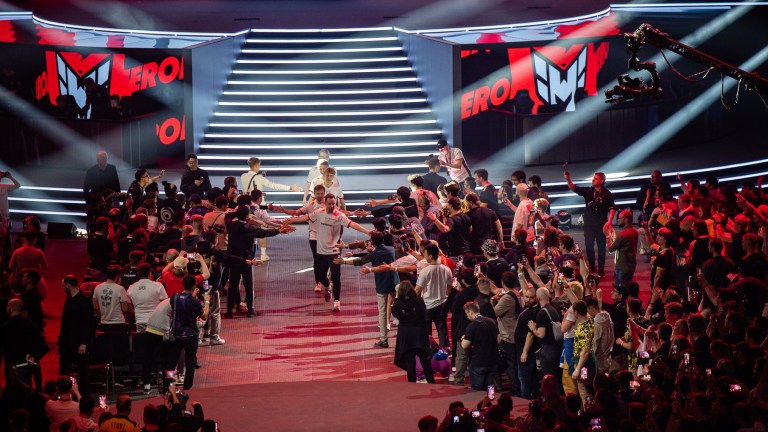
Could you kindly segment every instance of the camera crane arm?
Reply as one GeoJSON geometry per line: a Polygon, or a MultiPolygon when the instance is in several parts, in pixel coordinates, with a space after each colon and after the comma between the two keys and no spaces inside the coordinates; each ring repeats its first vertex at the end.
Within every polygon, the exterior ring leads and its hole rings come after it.
{"type": "Polygon", "coordinates": [[[746,89],[755,90],[764,95],[768,95],[768,79],[754,72],[748,72],[727,63],[717,58],[677,41],[649,24],[643,23],[635,32],[625,33],[624,37],[627,41],[627,47],[631,54],[628,66],[635,71],[646,70],[651,74],[653,81],[651,86],[641,85],[640,79],[631,79],[625,75],[619,77],[619,84],[612,89],[606,91],[607,102],[619,102],[635,96],[650,95],[659,97],[661,93],[659,76],[653,62],[640,62],[637,55],[643,45],[648,44],[668,50],[694,62],[705,66],[746,84],[746,89]]]}

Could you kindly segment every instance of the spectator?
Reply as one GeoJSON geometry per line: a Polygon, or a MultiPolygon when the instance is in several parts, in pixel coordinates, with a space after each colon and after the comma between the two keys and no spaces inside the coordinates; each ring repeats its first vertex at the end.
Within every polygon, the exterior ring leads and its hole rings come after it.
{"type": "Polygon", "coordinates": [[[114,416],[100,424],[99,432],[141,432],[141,429],[138,424],[129,418],[132,406],[132,401],[129,395],[119,395],[115,404],[116,412],[114,416]]]}
{"type": "Polygon", "coordinates": [[[493,297],[492,302],[498,323],[500,351],[504,353],[506,370],[505,371],[511,384],[511,392],[515,395],[519,395],[521,391],[520,384],[520,380],[518,376],[518,353],[523,347],[516,345],[515,336],[518,324],[518,317],[521,309],[517,291],[516,293],[513,288],[515,277],[513,272],[507,271],[502,274],[501,281],[502,289],[493,297]]]}
{"type": "Polygon", "coordinates": [[[562,370],[559,366],[559,360],[562,349],[562,339],[557,340],[553,331],[553,324],[558,325],[561,321],[561,317],[559,313],[550,303],[550,292],[545,288],[539,288],[536,292],[536,299],[542,309],[537,313],[535,321],[531,320],[527,323],[528,327],[539,340],[541,344],[541,370],[544,375],[551,374],[557,379],[560,390],[562,394],[562,370]]]}
{"type": "Polygon", "coordinates": [[[66,296],[62,313],[60,331],[57,343],[59,347],[59,374],[68,376],[72,371],[73,364],[77,367],[79,387],[83,394],[90,394],[90,380],[88,364],[88,354],[92,349],[94,331],[93,324],[93,304],[79,288],[77,278],[73,275],[67,275],[62,282],[66,296]]]}
{"type": "Polygon", "coordinates": [[[464,304],[464,310],[470,321],[460,344],[464,350],[472,348],[469,366],[471,388],[475,390],[486,390],[493,385],[493,379],[497,368],[498,346],[497,338],[499,333],[495,321],[480,314],[480,307],[475,301],[464,304]]]}
{"type": "Polygon", "coordinates": [[[76,383],[67,376],[62,376],[57,379],[56,384],[58,399],[50,400],[46,403],[45,411],[49,419],[51,432],[58,432],[60,425],[69,419],[78,417],[80,412],[79,404],[75,399],[81,398],[76,383]]]}
{"type": "Polygon", "coordinates": [[[194,381],[194,373],[196,366],[196,356],[198,345],[198,329],[197,320],[206,320],[209,312],[210,294],[203,294],[204,302],[202,306],[196,297],[199,290],[196,278],[187,274],[183,279],[184,292],[170,296],[170,301],[173,315],[172,330],[175,340],[172,346],[172,354],[170,358],[178,358],[181,351],[184,350],[185,367],[184,390],[192,388],[194,381]]]}
{"type": "Polygon", "coordinates": [[[399,367],[406,370],[408,382],[416,382],[416,358],[418,358],[422,366],[427,382],[434,383],[434,377],[431,366],[429,339],[424,327],[427,319],[424,300],[417,296],[412,284],[408,280],[398,284],[396,298],[392,308],[392,314],[399,322],[396,342],[394,363],[399,367]]]}

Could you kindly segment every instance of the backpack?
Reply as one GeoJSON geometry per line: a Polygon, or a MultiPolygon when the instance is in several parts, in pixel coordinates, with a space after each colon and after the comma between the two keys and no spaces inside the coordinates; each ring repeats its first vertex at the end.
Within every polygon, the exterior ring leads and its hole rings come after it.
{"type": "Polygon", "coordinates": [[[563,339],[563,333],[561,329],[561,322],[555,322],[552,318],[547,308],[543,307],[542,309],[546,312],[550,319],[551,323],[552,331],[554,338],[558,343],[562,343],[563,339]]]}

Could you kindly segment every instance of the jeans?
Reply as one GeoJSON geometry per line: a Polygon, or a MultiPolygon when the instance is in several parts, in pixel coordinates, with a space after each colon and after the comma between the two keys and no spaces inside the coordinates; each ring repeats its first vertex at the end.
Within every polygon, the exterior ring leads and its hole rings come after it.
{"type": "Polygon", "coordinates": [[[526,362],[518,361],[518,375],[521,387],[520,394],[521,397],[527,399],[532,399],[538,396],[539,390],[539,381],[534,352],[530,351],[526,362]]]}
{"type": "Polygon", "coordinates": [[[562,350],[561,346],[558,344],[542,344],[541,353],[540,351],[542,374],[545,375],[553,375],[558,383],[559,393],[563,395],[562,382],[562,370],[559,363],[560,357],[562,350]]]}
{"type": "Polygon", "coordinates": [[[445,309],[446,303],[427,310],[426,319],[427,317],[427,327],[428,335],[431,336],[432,332],[432,323],[434,323],[438,333],[439,343],[441,347],[448,347],[449,343],[447,333],[447,317],[445,313],[445,309]]]}
{"type": "Polygon", "coordinates": [[[475,390],[485,390],[494,383],[494,376],[497,369],[497,364],[492,366],[484,367],[470,367],[469,370],[471,389],[475,390]]]}
{"type": "Polygon", "coordinates": [[[570,365],[572,361],[573,356],[574,338],[563,338],[562,354],[560,360],[560,364],[566,364],[570,365]]]}
{"type": "Polygon", "coordinates": [[[340,300],[341,281],[340,280],[340,264],[333,264],[333,260],[340,255],[329,255],[317,254],[317,257],[315,265],[315,277],[326,289],[329,285],[328,272],[329,267],[331,272],[331,279],[333,283],[333,298],[336,300],[340,300]]]}
{"type": "Polygon", "coordinates": [[[168,355],[166,351],[168,345],[164,340],[163,336],[152,333],[145,332],[143,333],[144,343],[144,357],[142,375],[143,384],[149,384],[151,379],[151,374],[153,366],[157,359],[160,359],[161,370],[167,370],[172,368],[168,364],[168,355]]]}
{"type": "Polygon", "coordinates": [[[627,271],[622,271],[618,269],[615,269],[614,272],[615,279],[614,284],[616,286],[620,285],[625,284],[633,280],[635,270],[627,271]]]}
{"type": "Polygon", "coordinates": [[[235,305],[236,295],[239,299],[239,286],[241,278],[242,278],[245,291],[246,302],[249,313],[253,311],[253,307],[254,295],[253,288],[252,267],[244,262],[233,262],[228,265],[229,271],[229,282],[227,300],[227,313],[231,314],[236,304],[235,305]]]}
{"type": "Polygon", "coordinates": [[[521,390],[521,384],[518,375],[518,364],[517,349],[516,344],[501,340],[499,346],[506,356],[506,368],[505,372],[510,380],[511,386],[511,394],[519,394],[521,390]]]}
{"type": "Polygon", "coordinates": [[[602,230],[602,225],[594,224],[585,224],[583,230],[584,230],[585,244],[587,254],[588,262],[592,271],[595,271],[595,241],[597,244],[597,250],[598,254],[597,269],[604,270],[606,253],[606,237],[602,230]]]}

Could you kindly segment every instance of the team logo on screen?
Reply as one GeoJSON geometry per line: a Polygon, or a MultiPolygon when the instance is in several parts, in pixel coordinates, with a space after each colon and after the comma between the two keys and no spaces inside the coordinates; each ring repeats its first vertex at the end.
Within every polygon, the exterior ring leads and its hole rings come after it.
{"type": "Polygon", "coordinates": [[[46,69],[37,77],[35,85],[36,97],[39,101],[47,97],[52,105],[58,105],[60,95],[73,98],[78,107],[84,107],[87,98],[84,83],[89,77],[98,86],[106,88],[110,96],[115,95],[122,97],[131,96],[146,89],[184,79],[184,57],[167,56],[159,61],[151,61],[131,67],[126,67],[126,54],[69,52],[61,51],[45,51],[46,69]]]}
{"type": "MultiPolygon", "coordinates": [[[[465,119],[490,109],[495,111],[535,114],[541,112],[542,108],[553,108],[559,111],[575,111],[578,98],[597,94],[597,75],[604,65],[608,55],[609,46],[609,42],[563,45],[549,45],[541,47],[507,48],[508,65],[491,75],[492,79],[476,84],[461,95],[461,117],[465,119]]],[[[483,53],[479,50],[462,52],[462,58],[471,57],[483,53]]]]}

